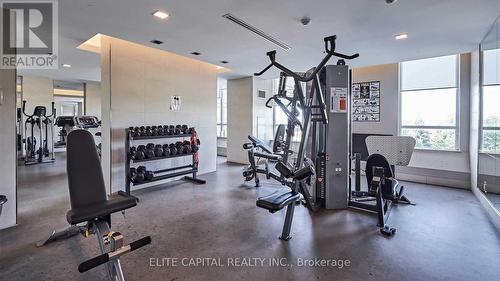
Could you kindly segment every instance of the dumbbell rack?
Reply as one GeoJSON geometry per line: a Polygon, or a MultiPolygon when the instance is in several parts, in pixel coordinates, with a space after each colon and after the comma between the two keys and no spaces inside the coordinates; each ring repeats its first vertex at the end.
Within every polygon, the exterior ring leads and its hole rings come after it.
{"type": "Polygon", "coordinates": [[[130,195],[131,185],[136,186],[150,183],[167,179],[191,174],[193,176],[185,176],[183,179],[191,181],[200,184],[206,184],[205,180],[197,178],[198,167],[195,161],[195,153],[180,154],[161,157],[156,157],[147,159],[135,160],[130,159],[128,155],[132,141],[137,141],[159,139],[186,138],[191,138],[192,134],[170,135],[146,136],[133,137],[131,132],[129,128],[125,129],[126,134],[125,149],[127,155],[127,161],[125,161],[126,185],[126,193],[130,195]],[[155,174],[162,173],[167,173],[163,175],[155,176],[152,180],[139,183],[134,183],[131,181],[130,170],[131,163],[137,163],[162,160],[181,157],[185,157],[190,155],[192,158],[192,164],[174,167],[153,171],[155,174]]]}

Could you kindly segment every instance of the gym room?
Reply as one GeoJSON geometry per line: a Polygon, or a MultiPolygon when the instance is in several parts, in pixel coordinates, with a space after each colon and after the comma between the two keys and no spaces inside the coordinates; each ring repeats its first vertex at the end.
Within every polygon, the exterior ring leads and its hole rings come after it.
{"type": "Polygon", "coordinates": [[[0,280],[499,280],[500,271],[500,2],[496,0],[459,0],[249,1],[111,0],[105,1],[1,0],[0,109],[0,280]]]}

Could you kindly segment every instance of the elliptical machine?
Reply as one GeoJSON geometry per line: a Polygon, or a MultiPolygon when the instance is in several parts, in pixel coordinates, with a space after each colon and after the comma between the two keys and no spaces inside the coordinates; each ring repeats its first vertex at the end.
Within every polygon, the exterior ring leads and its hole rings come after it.
{"type": "Polygon", "coordinates": [[[55,162],[53,135],[53,124],[55,113],[54,102],[51,103],[52,111],[50,115],[47,115],[47,110],[45,106],[35,106],[34,110],[32,115],[27,114],[25,110],[26,108],[26,101],[23,101],[22,112],[27,118],[25,122],[25,137],[24,141],[25,145],[25,165],[31,165],[43,163],[51,163],[55,162]],[[39,135],[39,142],[37,148],[37,140],[35,136],[35,126],[38,127],[39,135]],[[28,130],[28,123],[30,126],[30,135],[27,134],[28,130]],[[50,134],[50,145],[49,142],[49,132],[50,134]]]}

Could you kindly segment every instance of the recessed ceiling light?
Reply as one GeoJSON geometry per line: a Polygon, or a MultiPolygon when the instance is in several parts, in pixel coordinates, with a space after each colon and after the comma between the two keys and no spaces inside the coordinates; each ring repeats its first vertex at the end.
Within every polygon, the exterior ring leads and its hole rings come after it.
{"type": "Polygon", "coordinates": [[[61,66],[68,68],[72,67],[71,66],[70,64],[64,64],[61,66]]]}
{"type": "Polygon", "coordinates": [[[196,52],[191,52],[191,54],[197,56],[201,55],[201,53],[194,51],[196,52]]]}
{"type": "Polygon", "coordinates": [[[152,15],[163,20],[164,19],[168,18],[169,16],[169,14],[159,10],[158,10],[156,11],[152,14],[152,15]]]}
{"type": "Polygon", "coordinates": [[[224,60],[220,61],[220,63],[225,64],[230,63],[227,61],[224,60]]]}
{"type": "Polygon", "coordinates": [[[395,35],[395,39],[398,40],[406,39],[408,38],[408,34],[406,33],[401,34],[395,35]]]}
{"type": "Polygon", "coordinates": [[[165,43],[162,41],[158,40],[154,39],[154,40],[149,41],[154,44],[158,44],[159,45],[165,43]]]}

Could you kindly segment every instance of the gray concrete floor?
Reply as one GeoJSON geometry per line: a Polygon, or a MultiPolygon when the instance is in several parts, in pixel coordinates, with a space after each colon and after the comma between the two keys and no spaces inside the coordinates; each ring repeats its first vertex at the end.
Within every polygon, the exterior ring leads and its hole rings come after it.
{"type": "MultiPolygon", "coordinates": [[[[417,184],[405,183],[407,194],[418,206],[397,206],[391,211],[390,224],[398,229],[397,235],[390,239],[381,236],[375,226],[376,216],[353,210],[309,212],[305,207],[297,207],[292,228],[293,238],[286,243],[277,239],[282,227],[284,212],[272,214],[255,206],[255,198],[281,188],[276,185],[257,189],[242,184],[241,173],[243,167],[220,161],[217,172],[201,176],[209,182],[203,186],[181,181],[134,192],[141,199],[138,206],[126,212],[125,217],[120,214],[112,215],[114,229],[121,231],[129,242],[145,235],[151,235],[153,241],[151,245],[123,257],[122,262],[127,280],[481,280],[498,280],[500,273],[500,237],[475,198],[470,191],[417,184]],[[245,257],[250,258],[286,258],[293,267],[182,267],[150,267],[150,259],[164,257],[182,258],[217,257],[227,266],[227,258],[245,257]],[[350,266],[342,268],[296,267],[297,258],[309,258],[350,259],[350,266]]],[[[19,167],[19,226],[0,231],[0,280],[105,280],[104,269],[100,267],[83,274],[78,273],[77,264],[97,254],[96,238],[78,236],[40,248],[35,248],[34,243],[55,228],[66,227],[65,214],[69,207],[64,158],[59,155],[57,163],[41,166],[19,167]]]]}

